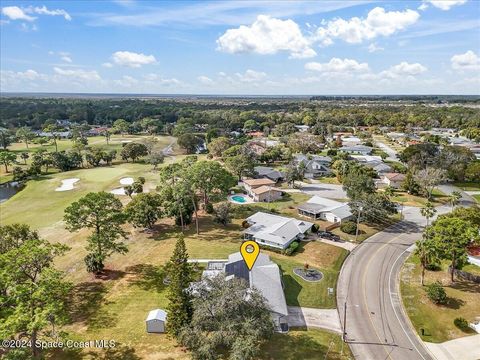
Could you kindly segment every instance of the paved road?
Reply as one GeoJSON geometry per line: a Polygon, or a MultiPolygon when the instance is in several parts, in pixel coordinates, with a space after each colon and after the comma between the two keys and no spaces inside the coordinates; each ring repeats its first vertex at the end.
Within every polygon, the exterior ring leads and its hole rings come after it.
{"type": "MultiPolygon", "coordinates": [[[[403,310],[399,290],[399,273],[404,262],[412,249],[411,245],[420,238],[426,220],[421,216],[419,208],[406,207],[403,212],[404,220],[374,235],[355,248],[345,262],[341,271],[337,287],[337,301],[342,327],[346,328],[348,342],[356,359],[430,360],[432,357],[423,343],[416,334],[403,310]],[[346,313],[346,322],[343,320],[346,313]]],[[[469,206],[473,204],[474,199],[461,190],[463,198],[459,201],[461,206],[469,206]]],[[[448,194],[459,189],[450,185],[442,185],[441,190],[448,194]]],[[[451,210],[449,206],[437,207],[438,215],[451,210]]]]}
{"type": "Polygon", "coordinates": [[[375,141],[376,145],[388,154],[387,160],[395,161],[399,161],[396,151],[385,143],[379,141],[375,141]]]}

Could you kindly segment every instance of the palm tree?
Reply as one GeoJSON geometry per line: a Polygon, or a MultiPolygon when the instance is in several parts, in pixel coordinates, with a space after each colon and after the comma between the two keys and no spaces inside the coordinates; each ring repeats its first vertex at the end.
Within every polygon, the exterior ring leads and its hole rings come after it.
{"type": "Polygon", "coordinates": [[[451,208],[453,212],[454,207],[459,203],[459,201],[462,197],[461,193],[458,191],[453,191],[450,195],[451,208]]]}
{"type": "Polygon", "coordinates": [[[421,278],[421,285],[424,286],[424,280],[425,270],[428,265],[434,262],[437,258],[437,253],[435,248],[433,242],[428,240],[428,233],[429,229],[426,229],[424,235],[424,239],[417,241],[416,246],[415,254],[419,257],[422,269],[421,278]]]}
{"type": "Polygon", "coordinates": [[[430,226],[429,225],[429,219],[433,217],[437,211],[433,205],[430,201],[427,201],[427,202],[424,207],[422,207],[420,211],[422,216],[424,216],[426,219],[426,227],[430,226]]]}

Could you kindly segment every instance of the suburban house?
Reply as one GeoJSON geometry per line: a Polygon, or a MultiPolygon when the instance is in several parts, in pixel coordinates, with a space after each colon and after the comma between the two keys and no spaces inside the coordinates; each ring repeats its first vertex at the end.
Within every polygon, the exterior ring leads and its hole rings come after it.
{"type": "Polygon", "coordinates": [[[267,178],[275,182],[277,182],[283,180],[285,176],[285,174],[277,170],[270,167],[259,166],[255,166],[254,169],[257,178],[267,178]]]}
{"type": "Polygon", "coordinates": [[[343,145],[348,146],[354,146],[359,144],[363,141],[361,139],[355,136],[344,136],[346,137],[341,137],[341,142],[342,140],[343,145]]]}
{"type": "Polygon", "coordinates": [[[332,159],[327,156],[309,155],[297,154],[294,158],[294,162],[297,166],[301,163],[304,163],[305,167],[305,172],[304,176],[307,178],[314,178],[323,176],[331,174],[331,170],[329,166],[330,166],[332,159]]]}
{"type": "Polygon", "coordinates": [[[337,150],[350,154],[370,155],[373,149],[374,148],[363,145],[355,145],[353,146],[345,146],[337,150]]]}
{"type": "Polygon", "coordinates": [[[156,309],[151,311],[150,311],[147,317],[146,322],[146,331],[149,333],[164,333],[165,331],[165,325],[167,317],[167,313],[164,310],[160,309],[156,309]]]}
{"type": "Polygon", "coordinates": [[[392,173],[387,173],[383,175],[381,179],[382,183],[383,183],[396,189],[399,189],[402,185],[405,179],[405,175],[400,173],[396,173],[390,172],[392,173]]]}
{"type": "Polygon", "coordinates": [[[268,178],[261,178],[257,179],[251,179],[243,180],[244,187],[246,191],[248,196],[252,198],[256,202],[271,202],[277,200],[281,198],[283,193],[279,188],[274,187],[276,182],[268,178]]]}
{"type": "Polygon", "coordinates": [[[328,221],[332,223],[340,223],[344,221],[349,220],[353,218],[350,208],[348,204],[325,198],[318,196],[314,196],[307,201],[308,202],[302,204],[297,207],[299,215],[305,216],[315,220],[319,219],[328,221]]]}
{"type": "Polygon", "coordinates": [[[376,173],[380,176],[386,173],[391,172],[392,172],[392,170],[391,166],[383,162],[383,161],[380,156],[364,155],[352,155],[351,157],[365,166],[371,168],[376,171],[376,173]]]}
{"type": "Polygon", "coordinates": [[[310,128],[310,126],[306,125],[294,125],[294,127],[298,130],[296,131],[303,132],[308,132],[308,131],[310,128]]]}
{"type": "Polygon", "coordinates": [[[251,226],[244,231],[244,238],[250,240],[254,240],[260,245],[268,246],[280,249],[286,249],[293,241],[303,239],[308,231],[312,228],[313,224],[309,222],[262,212],[258,212],[247,218],[246,221],[251,226]]]}
{"type": "MultiPolygon", "coordinates": [[[[250,288],[256,288],[263,296],[267,301],[275,328],[277,332],[288,332],[288,310],[284,293],[281,274],[278,265],[271,261],[268,255],[261,253],[260,252],[251,271],[249,271],[240,253],[240,252],[230,254],[227,261],[222,260],[212,261],[208,262],[206,270],[202,274],[202,280],[208,277],[225,276],[227,280],[234,278],[241,278],[248,282],[250,288]]],[[[195,283],[192,288],[195,292],[195,283]]]]}

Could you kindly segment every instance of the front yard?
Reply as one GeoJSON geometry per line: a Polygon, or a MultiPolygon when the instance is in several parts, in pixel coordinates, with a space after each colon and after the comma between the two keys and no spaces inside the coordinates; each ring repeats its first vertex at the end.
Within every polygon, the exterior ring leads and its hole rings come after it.
{"type": "Polygon", "coordinates": [[[446,305],[436,305],[430,301],[426,295],[425,288],[420,285],[420,278],[421,270],[417,256],[411,256],[407,261],[404,266],[401,273],[401,292],[404,305],[412,323],[420,337],[425,341],[436,343],[442,342],[469,335],[474,334],[473,330],[469,332],[463,332],[456,327],[453,322],[455,318],[462,317],[468,321],[473,322],[475,318],[480,316],[480,285],[469,281],[458,279],[452,284],[450,284],[450,277],[446,270],[448,265],[443,262],[442,269],[438,271],[426,271],[425,284],[430,284],[437,280],[443,283],[447,294],[448,300],[446,305]],[[422,329],[424,329],[424,335],[421,334],[422,329]]]}

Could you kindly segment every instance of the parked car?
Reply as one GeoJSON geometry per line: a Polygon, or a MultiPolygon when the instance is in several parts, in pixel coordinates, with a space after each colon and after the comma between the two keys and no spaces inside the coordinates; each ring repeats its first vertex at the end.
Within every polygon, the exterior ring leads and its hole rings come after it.
{"type": "Polygon", "coordinates": [[[319,231],[318,234],[319,237],[334,241],[339,241],[341,240],[339,236],[328,231],[319,231]]]}

